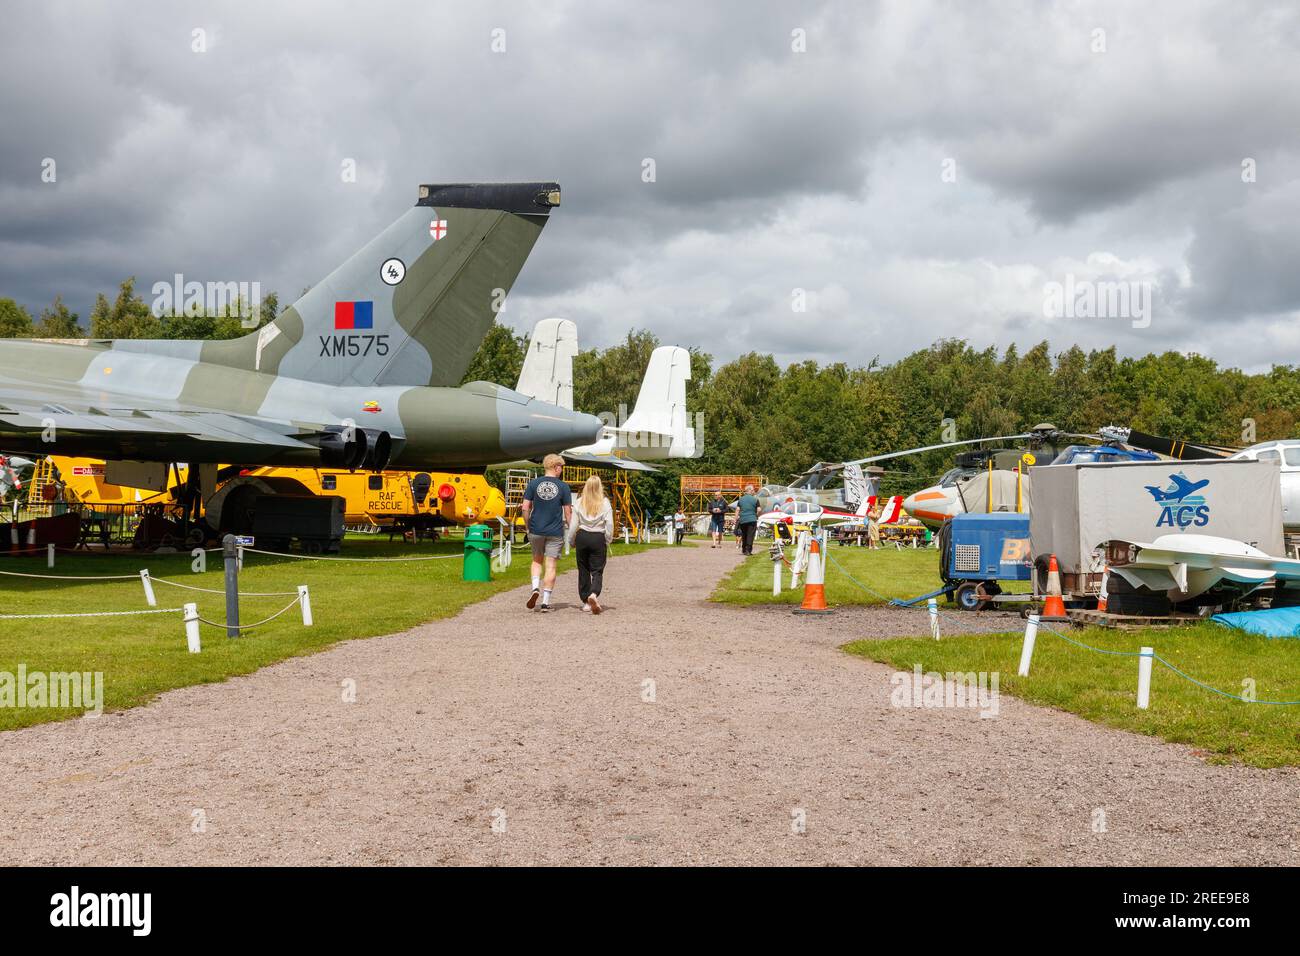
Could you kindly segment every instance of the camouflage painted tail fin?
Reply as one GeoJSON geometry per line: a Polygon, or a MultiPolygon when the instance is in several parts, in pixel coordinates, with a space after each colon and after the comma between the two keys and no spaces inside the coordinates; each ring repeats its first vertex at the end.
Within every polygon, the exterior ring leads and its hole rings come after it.
{"type": "Polygon", "coordinates": [[[561,194],[555,183],[422,185],[417,204],[266,326],[241,339],[203,344],[202,361],[335,385],[458,385],[561,194]]]}

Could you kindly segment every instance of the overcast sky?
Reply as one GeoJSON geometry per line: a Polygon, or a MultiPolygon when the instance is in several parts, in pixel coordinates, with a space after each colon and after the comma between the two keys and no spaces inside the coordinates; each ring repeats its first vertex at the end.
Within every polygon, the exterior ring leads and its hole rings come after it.
{"type": "Polygon", "coordinates": [[[564,198],[523,272],[502,318],[520,331],[551,314],[577,320],[582,345],[609,345],[635,327],[727,359],[755,348],[783,360],[891,360],[946,336],[991,344],[1118,345],[1124,354],[1195,350],[1250,370],[1300,361],[1300,12],[1296,3],[903,3],[819,2],[605,3],[227,2],[27,3],[4,10],[0,62],[0,292],[37,310],[60,292],[85,318],[94,297],[133,273],[143,289],[178,272],[195,280],[258,281],[290,302],[411,205],[419,182],[558,180],[564,198]],[[1045,317],[1049,283],[1123,281],[1152,294],[1148,316],[1045,317]],[[56,183],[42,182],[44,159],[55,159],[56,183]],[[340,176],[345,160],[356,160],[356,183],[340,176]]]}

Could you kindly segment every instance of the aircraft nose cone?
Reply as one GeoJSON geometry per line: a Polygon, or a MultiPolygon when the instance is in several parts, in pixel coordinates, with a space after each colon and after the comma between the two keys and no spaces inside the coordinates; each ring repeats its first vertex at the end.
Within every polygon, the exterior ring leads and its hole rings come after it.
{"type": "Polygon", "coordinates": [[[953,513],[953,502],[945,492],[937,488],[932,487],[914,493],[903,499],[902,508],[907,514],[931,528],[935,528],[942,524],[953,513]]]}
{"type": "Polygon", "coordinates": [[[597,440],[603,427],[601,420],[594,416],[535,401],[531,401],[524,405],[502,402],[500,408],[501,446],[504,451],[512,455],[529,457],[593,443],[597,440]]]}

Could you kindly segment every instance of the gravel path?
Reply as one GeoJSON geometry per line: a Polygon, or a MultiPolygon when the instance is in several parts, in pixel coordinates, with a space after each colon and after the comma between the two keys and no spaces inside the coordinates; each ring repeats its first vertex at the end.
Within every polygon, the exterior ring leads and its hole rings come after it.
{"type": "Polygon", "coordinates": [[[189,864],[742,863],[781,864],[1300,864],[1300,774],[1205,765],[1187,750],[1003,697],[997,719],[980,719],[975,709],[915,709],[890,706],[891,668],[845,655],[836,646],[854,637],[924,630],[924,614],[863,608],[820,619],[706,604],[707,593],[738,558],[730,548],[684,547],[613,559],[609,568],[608,613],[596,618],[577,611],[575,575],[563,576],[557,593],[569,603],[549,616],[528,614],[517,590],[404,634],[353,642],[224,683],[169,692],[148,708],[0,734],[0,845],[7,863],[189,864]],[[356,702],[343,701],[343,682],[355,681],[356,702]],[[1096,810],[1106,813],[1106,833],[1092,830],[1096,810]]]}

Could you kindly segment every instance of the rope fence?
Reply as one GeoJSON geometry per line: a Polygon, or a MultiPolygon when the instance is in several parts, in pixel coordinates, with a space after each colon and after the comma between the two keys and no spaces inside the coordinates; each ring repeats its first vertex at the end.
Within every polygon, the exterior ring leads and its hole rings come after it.
{"type": "MultiPolygon", "coordinates": [[[[177,588],[200,592],[218,594],[225,594],[225,589],[209,588],[191,585],[150,576],[150,580],[156,584],[162,584],[177,588]]],[[[292,596],[298,592],[254,592],[241,590],[238,594],[242,597],[269,597],[292,596]]]]}
{"type": "MultiPolygon", "coordinates": [[[[1141,658],[1139,674],[1138,707],[1146,710],[1149,693],[1151,663],[1158,663],[1176,675],[1194,685],[1223,697],[1243,703],[1276,706],[1300,706],[1300,700],[1264,700],[1247,698],[1215,687],[1188,674],[1157,654],[1150,648],[1144,648],[1140,651],[1127,651],[1096,647],[1071,637],[1031,613],[1026,629],[1020,667],[1020,676],[1028,676],[1029,664],[1037,631],[1041,629],[1076,647],[1092,652],[1115,656],[1141,658]]],[[[829,559],[847,579],[864,591],[889,604],[894,600],[859,581],[835,558],[833,552],[827,551],[829,559]]],[[[962,621],[962,629],[964,633],[997,634],[1019,633],[1019,628],[1003,628],[972,631],[967,619],[958,617],[954,612],[940,611],[941,615],[962,621]]],[[[933,617],[937,603],[932,599],[926,612],[933,617]]]]}
{"type": "Polygon", "coordinates": [[[456,553],[440,555],[396,556],[374,557],[351,557],[268,551],[254,548],[242,548],[243,552],[285,558],[304,560],[373,563],[398,562],[413,562],[454,559],[463,557],[461,553],[456,553]]]}
{"type": "Polygon", "coordinates": [[[6,571],[0,571],[0,575],[25,578],[57,580],[84,581],[129,580],[138,579],[138,574],[118,575],[56,575],[6,571]]]}
{"type": "Polygon", "coordinates": [[[0,614],[0,619],[9,620],[67,618],[88,618],[181,613],[182,608],[168,609],[158,609],[152,608],[141,610],[92,612],[60,613],[36,614],[0,614]]]}
{"type": "Polygon", "coordinates": [[[210,621],[200,616],[196,618],[200,623],[210,626],[225,629],[236,626],[240,631],[251,630],[274,620],[301,603],[301,597],[295,596],[294,600],[275,613],[257,622],[248,624],[240,623],[236,625],[232,625],[227,622],[218,622],[210,621]]]}

